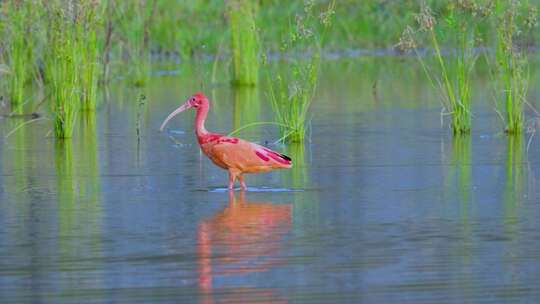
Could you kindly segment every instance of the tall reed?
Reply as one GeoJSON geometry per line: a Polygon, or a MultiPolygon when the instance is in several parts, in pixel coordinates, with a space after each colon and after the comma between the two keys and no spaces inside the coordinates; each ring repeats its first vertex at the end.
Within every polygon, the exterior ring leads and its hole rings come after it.
{"type": "Polygon", "coordinates": [[[2,5],[3,15],[5,16],[4,33],[6,48],[5,52],[9,71],[7,76],[8,80],[7,85],[7,89],[10,102],[13,112],[22,113],[22,107],[25,97],[25,85],[32,79],[33,65],[34,60],[33,55],[33,49],[34,45],[32,28],[35,23],[32,4],[29,0],[16,1],[14,0],[8,0],[2,5]]]}
{"type": "Polygon", "coordinates": [[[496,99],[498,99],[497,106],[505,109],[505,116],[501,115],[506,125],[504,130],[510,134],[523,132],[524,118],[523,108],[527,98],[529,74],[527,52],[526,47],[520,47],[517,42],[517,38],[523,37],[526,30],[531,31],[536,25],[536,11],[534,7],[529,8],[529,13],[527,17],[520,16],[520,6],[518,1],[495,1],[496,41],[496,50],[495,55],[496,67],[496,99]]]}
{"type": "Polygon", "coordinates": [[[333,1],[316,17],[313,11],[314,2],[309,0],[304,3],[303,13],[296,15],[295,25],[290,31],[287,38],[282,45],[282,54],[288,56],[287,63],[282,67],[270,69],[269,95],[277,122],[280,126],[281,140],[291,142],[304,142],[307,128],[309,109],[314,97],[318,78],[322,44],[326,30],[330,25],[334,10],[335,2],[333,1]],[[309,58],[303,58],[296,54],[291,53],[301,50],[308,54],[309,58]]]}
{"type": "Polygon", "coordinates": [[[254,86],[258,83],[259,64],[258,60],[259,44],[256,26],[257,6],[256,1],[248,0],[232,0],[227,2],[227,9],[228,13],[231,38],[233,77],[232,81],[234,85],[239,85],[254,86]]]}

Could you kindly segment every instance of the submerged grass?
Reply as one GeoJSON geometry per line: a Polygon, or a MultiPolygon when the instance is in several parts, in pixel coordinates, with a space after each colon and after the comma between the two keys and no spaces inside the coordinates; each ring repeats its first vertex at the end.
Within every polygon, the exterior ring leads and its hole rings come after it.
{"type": "Polygon", "coordinates": [[[227,2],[230,32],[231,32],[231,41],[233,76],[232,84],[237,85],[255,86],[258,82],[259,64],[258,59],[259,45],[256,28],[257,5],[255,1],[249,0],[232,0],[227,2]]]}

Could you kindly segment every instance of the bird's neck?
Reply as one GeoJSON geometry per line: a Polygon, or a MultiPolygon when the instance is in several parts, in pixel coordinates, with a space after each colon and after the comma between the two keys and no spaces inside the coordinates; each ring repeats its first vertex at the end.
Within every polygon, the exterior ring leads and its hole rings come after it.
{"type": "Polygon", "coordinates": [[[209,106],[207,105],[202,105],[201,107],[197,109],[197,111],[195,121],[195,130],[197,137],[201,138],[202,137],[209,133],[208,132],[205,128],[205,121],[209,110],[209,106]]]}

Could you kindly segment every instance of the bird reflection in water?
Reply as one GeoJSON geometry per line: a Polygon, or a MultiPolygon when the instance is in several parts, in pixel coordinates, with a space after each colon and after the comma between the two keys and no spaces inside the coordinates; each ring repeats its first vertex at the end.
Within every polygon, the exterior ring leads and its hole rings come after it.
{"type": "Polygon", "coordinates": [[[220,281],[219,288],[220,299],[216,302],[229,301],[249,301],[256,297],[258,301],[270,303],[286,303],[287,301],[275,296],[271,289],[265,289],[255,288],[242,283],[242,286],[227,286],[227,283],[236,282],[244,279],[243,275],[267,271],[276,266],[284,263],[284,259],[280,255],[281,243],[283,238],[291,230],[291,220],[292,206],[288,204],[274,204],[266,202],[245,202],[244,197],[244,192],[239,192],[237,199],[231,191],[229,197],[229,205],[213,216],[202,220],[198,227],[198,262],[199,284],[200,291],[203,297],[203,303],[213,303],[212,294],[216,292],[215,282],[220,281]]]}

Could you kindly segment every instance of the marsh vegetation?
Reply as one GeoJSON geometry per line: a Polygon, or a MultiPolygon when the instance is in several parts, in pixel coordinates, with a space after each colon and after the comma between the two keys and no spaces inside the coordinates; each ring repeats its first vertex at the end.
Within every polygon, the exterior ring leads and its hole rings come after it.
{"type": "Polygon", "coordinates": [[[198,1],[188,2],[165,0],[105,1],[83,0],[52,1],[32,0],[8,0],[1,3],[1,25],[2,95],[10,102],[10,113],[24,114],[33,110],[42,102],[49,104],[50,113],[45,115],[53,122],[55,137],[66,138],[73,134],[73,123],[82,112],[95,111],[100,99],[100,90],[113,82],[122,82],[135,87],[144,87],[163,65],[177,65],[182,69],[194,62],[213,61],[215,67],[226,67],[225,79],[215,79],[216,71],[209,77],[198,75],[203,88],[213,85],[210,81],[252,86],[263,84],[263,96],[268,96],[274,113],[273,124],[279,126],[281,140],[288,142],[301,142],[305,140],[311,116],[310,107],[316,95],[320,62],[331,56],[347,56],[359,49],[378,48],[394,55],[415,55],[430,82],[439,91],[443,118],[448,117],[453,134],[468,134],[474,126],[474,107],[472,103],[471,79],[478,72],[478,65],[488,65],[496,111],[502,119],[507,134],[520,133],[526,123],[525,108],[533,106],[527,101],[530,86],[528,61],[537,54],[531,52],[540,36],[537,27],[537,3],[533,1],[488,1],[456,0],[415,2],[405,1],[288,1],[286,5],[279,1],[262,2],[243,0],[227,1],[223,3],[198,1]],[[43,94],[44,101],[36,99],[43,94]]]}

